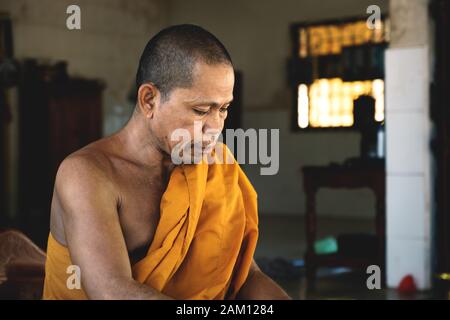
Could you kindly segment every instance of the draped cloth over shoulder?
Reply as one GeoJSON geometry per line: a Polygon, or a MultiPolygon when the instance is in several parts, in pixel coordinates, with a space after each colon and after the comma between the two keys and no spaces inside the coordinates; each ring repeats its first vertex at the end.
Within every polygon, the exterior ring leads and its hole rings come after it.
{"type": "MultiPolygon", "coordinates": [[[[234,299],[245,281],[251,265],[258,237],[257,195],[238,163],[233,159],[232,164],[220,163],[209,164],[205,162],[198,164],[177,166],[172,173],[166,190],[162,198],[160,208],[160,218],[155,235],[146,256],[131,267],[134,279],[141,283],[146,284],[171,297],[178,299],[234,299]]],[[[49,289],[55,285],[47,280],[45,286],[49,289]]],[[[224,154],[233,157],[224,144],[224,154]]],[[[59,296],[70,299],[70,291],[59,296]]],[[[53,266],[47,265],[46,272],[51,274],[53,266]]],[[[46,296],[44,291],[44,298],[58,298],[53,296],[46,296]]],[[[53,252],[47,252],[48,256],[52,256],[53,252]]]]}

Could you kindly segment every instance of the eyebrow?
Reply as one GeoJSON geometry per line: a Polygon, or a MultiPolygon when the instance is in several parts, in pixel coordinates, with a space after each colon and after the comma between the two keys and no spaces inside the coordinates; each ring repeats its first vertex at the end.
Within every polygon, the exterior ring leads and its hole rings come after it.
{"type": "MultiPolygon", "coordinates": [[[[218,107],[221,105],[217,103],[217,102],[205,100],[199,100],[195,99],[193,100],[187,101],[188,104],[193,105],[202,105],[207,106],[218,107]]],[[[230,104],[233,102],[234,98],[231,99],[231,100],[223,104],[224,105],[230,104]]]]}

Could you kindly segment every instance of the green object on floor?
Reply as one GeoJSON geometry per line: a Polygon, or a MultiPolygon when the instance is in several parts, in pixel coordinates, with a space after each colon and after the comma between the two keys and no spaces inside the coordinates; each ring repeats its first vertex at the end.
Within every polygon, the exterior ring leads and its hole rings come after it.
{"type": "Polygon", "coordinates": [[[328,237],[315,241],[314,248],[316,254],[328,254],[335,253],[338,251],[338,247],[337,240],[333,237],[328,237]]]}

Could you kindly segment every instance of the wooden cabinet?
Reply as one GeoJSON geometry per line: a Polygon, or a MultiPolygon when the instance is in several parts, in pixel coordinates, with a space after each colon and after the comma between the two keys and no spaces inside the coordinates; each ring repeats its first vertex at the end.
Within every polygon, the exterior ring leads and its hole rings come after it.
{"type": "Polygon", "coordinates": [[[102,84],[97,81],[72,78],[67,76],[65,63],[61,63],[51,66],[38,64],[35,60],[24,61],[19,91],[20,133],[19,214],[19,227],[41,246],[45,245],[49,227],[50,207],[54,181],[59,164],[69,154],[101,137],[102,109],[102,84]]]}

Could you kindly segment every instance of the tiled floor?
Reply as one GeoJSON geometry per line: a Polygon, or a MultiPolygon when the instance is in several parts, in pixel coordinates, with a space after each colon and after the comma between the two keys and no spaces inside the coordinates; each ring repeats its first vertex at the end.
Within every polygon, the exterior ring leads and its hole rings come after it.
{"type": "MultiPolygon", "coordinates": [[[[306,292],[306,281],[303,276],[304,272],[303,268],[296,268],[297,272],[290,272],[290,276],[274,279],[295,299],[430,299],[436,297],[430,292],[420,292],[413,295],[401,295],[394,289],[369,290],[366,285],[368,275],[363,272],[357,272],[343,269],[339,270],[321,269],[318,276],[315,292],[306,292]]],[[[260,215],[260,236],[255,256],[257,260],[267,262],[279,258],[278,269],[285,267],[283,263],[294,260],[298,261],[303,258],[306,247],[304,218],[299,216],[265,215],[260,215]]],[[[318,218],[318,238],[347,233],[374,232],[374,222],[370,220],[318,218]]]]}

